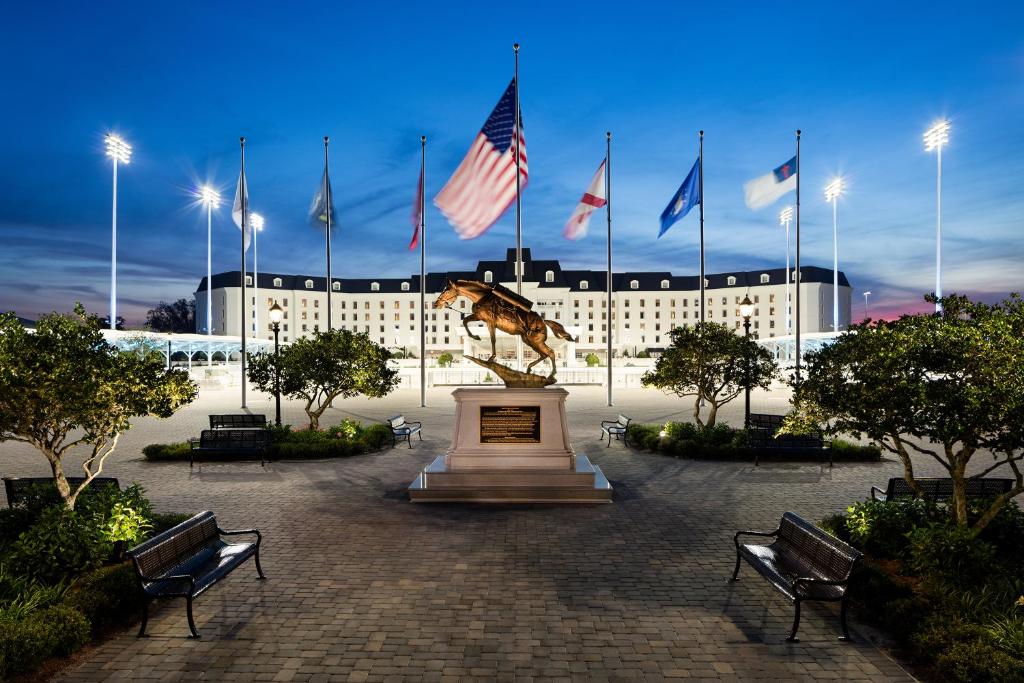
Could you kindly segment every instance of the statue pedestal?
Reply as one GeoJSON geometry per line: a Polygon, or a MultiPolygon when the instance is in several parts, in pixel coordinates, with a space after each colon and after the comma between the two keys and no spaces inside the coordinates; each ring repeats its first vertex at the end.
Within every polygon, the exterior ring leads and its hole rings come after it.
{"type": "Polygon", "coordinates": [[[559,388],[459,388],[452,393],[456,401],[455,425],[451,448],[446,455],[438,457],[417,476],[408,489],[412,502],[611,502],[612,488],[598,466],[592,464],[586,456],[575,454],[569,441],[565,409],[566,390],[559,388]]]}

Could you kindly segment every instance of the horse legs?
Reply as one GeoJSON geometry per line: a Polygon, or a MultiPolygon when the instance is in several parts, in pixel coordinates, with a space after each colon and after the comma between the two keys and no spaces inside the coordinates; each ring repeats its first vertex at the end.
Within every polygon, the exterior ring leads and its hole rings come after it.
{"type": "Polygon", "coordinates": [[[470,328],[468,327],[468,323],[472,321],[476,321],[480,320],[476,313],[472,313],[464,317],[463,317],[462,321],[467,333],[469,337],[475,340],[480,340],[479,336],[471,332],[470,328]]]}
{"type": "Polygon", "coordinates": [[[551,372],[548,377],[554,377],[556,371],[555,352],[542,341],[536,340],[530,337],[523,337],[525,342],[541,356],[531,362],[526,369],[528,375],[533,367],[533,366],[545,360],[550,360],[551,366],[551,372]]]}
{"type": "Polygon", "coordinates": [[[496,324],[492,321],[488,323],[491,346],[491,355],[488,359],[488,362],[492,361],[496,356],[496,324]]]}

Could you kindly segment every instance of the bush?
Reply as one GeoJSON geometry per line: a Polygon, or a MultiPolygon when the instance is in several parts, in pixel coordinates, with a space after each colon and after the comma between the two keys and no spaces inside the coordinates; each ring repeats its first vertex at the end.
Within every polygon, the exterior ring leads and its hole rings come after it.
{"type": "Polygon", "coordinates": [[[642,424],[631,423],[627,428],[627,439],[639,448],[651,450],[657,450],[661,439],[660,435],[661,429],[660,425],[642,424]]]}
{"type": "Polygon", "coordinates": [[[1024,616],[1018,615],[995,618],[986,626],[986,630],[995,645],[1017,659],[1024,660],[1024,616]]]}
{"type": "Polygon", "coordinates": [[[600,365],[600,359],[596,354],[592,353],[588,353],[585,357],[585,362],[588,367],[596,367],[600,365]]]}
{"type": "Polygon", "coordinates": [[[1024,661],[1018,660],[991,644],[980,640],[964,642],[955,642],[947,649],[938,653],[936,660],[936,667],[939,672],[950,680],[965,683],[1012,683],[1024,680],[1024,661]]]}
{"type": "Polygon", "coordinates": [[[859,460],[880,460],[882,455],[881,450],[877,445],[873,444],[864,445],[858,444],[839,438],[834,438],[831,442],[832,455],[834,459],[859,460]]]}
{"type": "Polygon", "coordinates": [[[143,455],[149,460],[157,461],[178,460],[186,460],[190,458],[191,447],[189,442],[178,442],[167,444],[152,444],[148,445],[143,448],[143,455]]]}
{"type": "Polygon", "coordinates": [[[51,657],[66,656],[84,645],[89,639],[89,624],[85,617],[75,609],[64,606],[53,606],[37,611],[22,619],[0,619],[0,680],[34,670],[51,657]]]}
{"type": "MultiPolygon", "coordinates": [[[[1024,513],[1015,501],[1010,501],[1005,505],[985,528],[979,533],[979,538],[992,544],[996,549],[997,553],[1011,564],[1018,565],[1024,564],[1024,513]]],[[[976,499],[971,499],[968,511],[968,524],[972,525],[992,504],[992,500],[976,499]]]]}
{"type": "Polygon", "coordinates": [[[821,520],[818,525],[821,529],[841,540],[847,543],[850,543],[850,536],[845,524],[846,515],[842,513],[838,513],[827,516],[821,520]]]}
{"type": "Polygon", "coordinates": [[[111,547],[98,527],[76,512],[53,506],[41,514],[37,522],[19,536],[13,545],[8,560],[13,573],[35,577],[42,582],[50,584],[62,581],[99,566],[110,555],[111,547]]]}
{"type": "Polygon", "coordinates": [[[158,513],[153,515],[152,520],[152,527],[148,531],[145,538],[150,538],[170,529],[179,524],[190,519],[194,515],[182,513],[158,513]]]}
{"type": "Polygon", "coordinates": [[[121,564],[103,567],[85,574],[72,584],[66,595],[65,604],[81,612],[90,622],[92,635],[97,635],[111,626],[123,622],[128,616],[141,609],[141,601],[134,569],[128,562],[121,564]]]}
{"type": "Polygon", "coordinates": [[[927,525],[942,519],[941,513],[934,504],[916,500],[899,499],[891,501],[866,501],[855,504],[848,509],[845,522],[851,544],[877,558],[898,558],[903,556],[908,545],[907,534],[916,528],[927,525]]]}
{"type": "Polygon", "coordinates": [[[933,525],[915,529],[907,535],[909,543],[909,566],[927,581],[962,588],[984,584],[993,571],[996,550],[992,545],[975,537],[974,533],[970,528],[933,525]]]}
{"type": "Polygon", "coordinates": [[[390,428],[386,425],[382,424],[372,424],[365,428],[359,438],[359,440],[364,450],[375,450],[381,448],[391,439],[392,435],[390,428]]]}

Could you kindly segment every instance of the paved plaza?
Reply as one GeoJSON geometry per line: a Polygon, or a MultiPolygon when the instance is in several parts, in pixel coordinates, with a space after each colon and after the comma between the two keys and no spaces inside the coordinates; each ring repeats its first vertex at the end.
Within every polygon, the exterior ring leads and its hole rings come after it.
{"type": "MultiPolygon", "coordinates": [[[[655,681],[678,678],[700,680],[913,680],[854,625],[854,643],[838,642],[838,609],[812,602],[805,611],[799,644],[785,644],[793,607],[745,565],[738,583],[727,582],[734,560],[733,531],[772,528],[786,509],[816,520],[868,495],[869,487],[901,472],[896,462],[844,464],[784,463],[765,464],[687,461],[599,444],[597,423],[621,410],[642,423],[689,418],[692,403],[647,390],[621,390],[611,410],[600,387],[568,387],[570,428],[575,448],[598,463],[616,488],[612,505],[554,506],[416,505],[402,495],[417,471],[448,446],[454,417],[449,387],[430,389],[427,409],[420,409],[418,390],[402,390],[384,400],[340,400],[324,421],[333,425],[348,416],[371,422],[399,412],[424,422],[424,442],[356,457],[327,461],[202,464],[145,462],[139,450],[147,443],[183,440],[199,433],[209,413],[238,411],[238,390],[203,390],[196,402],[168,420],[141,420],[124,438],[106,473],[145,485],[158,511],[215,511],[225,528],[258,527],[264,533],[263,566],[270,580],[260,583],[250,562],[195,602],[200,641],[189,640],[182,599],[157,607],[145,640],[129,629],[82,655],[57,680],[479,681],[655,681]]],[[[47,475],[45,459],[20,444],[0,444],[3,475],[47,475]]],[[[755,394],[754,411],[785,412],[785,394],[755,394]]],[[[733,424],[742,423],[742,397],[722,411],[733,424]]],[[[273,416],[272,400],[257,394],[249,408],[273,416]]],[[[287,402],[285,421],[303,423],[300,405],[287,402]]]]}

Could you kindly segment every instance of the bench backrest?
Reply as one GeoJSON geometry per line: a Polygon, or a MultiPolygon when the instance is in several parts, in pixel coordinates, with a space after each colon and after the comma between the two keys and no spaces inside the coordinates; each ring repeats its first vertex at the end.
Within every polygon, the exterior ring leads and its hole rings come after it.
{"type": "Polygon", "coordinates": [[[406,421],[404,415],[397,415],[388,419],[389,424],[392,429],[396,429],[404,426],[406,421]]]}
{"type": "Polygon", "coordinates": [[[234,429],[217,429],[213,430],[203,430],[200,439],[200,448],[237,448],[241,449],[262,448],[268,446],[270,442],[270,433],[264,430],[234,429]]]}
{"type": "Polygon", "coordinates": [[[209,415],[210,429],[234,428],[258,428],[267,426],[267,419],[265,415],[259,414],[228,414],[224,415],[209,415]]]}
{"type": "Polygon", "coordinates": [[[214,514],[210,511],[204,511],[136,546],[128,552],[140,577],[156,578],[166,574],[189,559],[214,546],[219,542],[218,525],[214,514]]]}
{"type": "Polygon", "coordinates": [[[843,542],[792,512],[785,512],[780,523],[778,541],[798,556],[801,562],[809,565],[828,579],[837,580],[847,578],[862,555],[858,550],[843,542]]]}
{"type": "Polygon", "coordinates": [[[773,433],[783,426],[784,415],[750,413],[749,418],[749,425],[751,429],[766,430],[771,430],[773,433]]]}
{"type": "Polygon", "coordinates": [[[619,425],[626,428],[631,421],[631,418],[620,413],[617,417],[617,421],[619,425]]]}
{"type": "MultiPolygon", "coordinates": [[[[30,500],[34,498],[46,498],[45,504],[55,504],[60,500],[53,477],[24,478],[16,477],[3,477],[7,500],[10,507],[29,504],[30,500]]],[[[119,489],[119,483],[117,479],[112,477],[95,477],[85,491],[95,490],[104,486],[113,486],[119,489]]],[[[67,481],[73,491],[85,481],[85,477],[67,477],[67,481]]]]}
{"type": "MultiPolygon", "coordinates": [[[[1015,480],[1002,478],[975,478],[966,480],[966,496],[978,498],[992,497],[1006,493],[1012,489],[1015,480]]],[[[924,500],[938,502],[950,500],[953,496],[953,481],[949,478],[916,478],[915,480],[922,489],[924,500]]],[[[896,477],[889,480],[887,488],[887,499],[900,498],[913,498],[915,494],[913,490],[904,478],[896,477]]]]}

